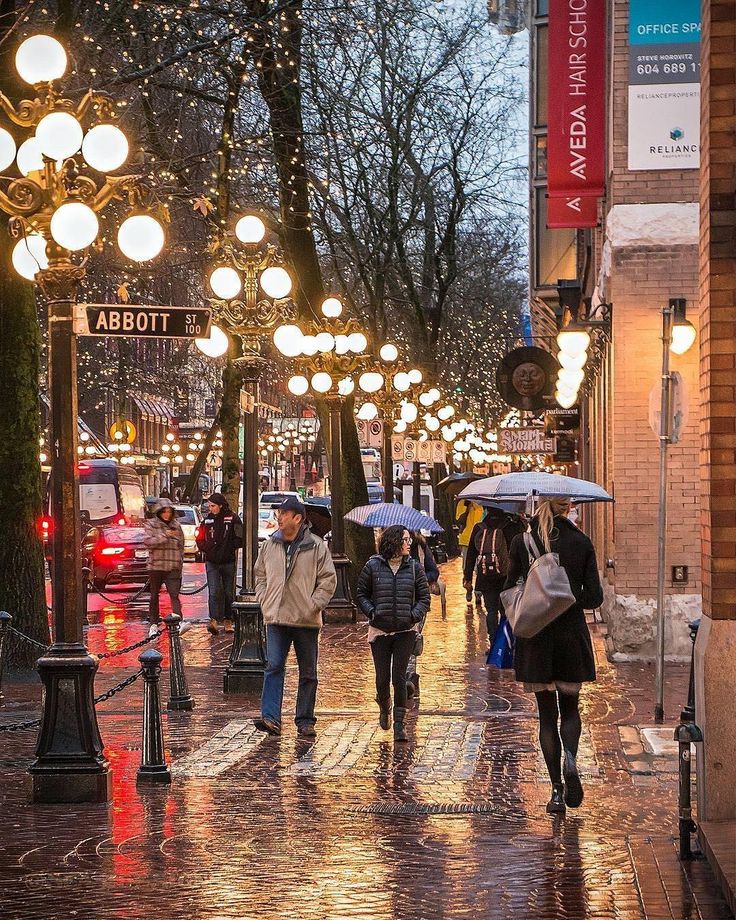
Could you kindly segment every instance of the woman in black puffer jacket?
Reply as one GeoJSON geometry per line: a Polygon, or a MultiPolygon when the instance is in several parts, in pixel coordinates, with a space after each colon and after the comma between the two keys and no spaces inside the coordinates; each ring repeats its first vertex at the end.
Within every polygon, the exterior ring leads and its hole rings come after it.
{"type": "Polygon", "coordinates": [[[412,541],[409,531],[399,525],[386,528],[381,538],[378,554],[370,558],[359,577],[357,589],[358,606],[370,621],[368,633],[376,674],[377,701],[380,709],[379,723],[383,729],[388,729],[391,703],[391,683],[394,689],[394,741],[407,741],[404,725],[407,698],[406,671],[409,658],[413,650],[419,624],[429,609],[430,597],[426,575],[421,566],[410,557],[412,541]]]}

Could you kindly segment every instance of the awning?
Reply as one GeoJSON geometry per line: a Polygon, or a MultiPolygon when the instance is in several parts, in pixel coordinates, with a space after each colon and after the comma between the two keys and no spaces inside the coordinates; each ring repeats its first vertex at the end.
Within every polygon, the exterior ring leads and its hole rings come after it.
{"type": "Polygon", "coordinates": [[[158,422],[165,424],[176,415],[174,408],[156,397],[139,395],[133,394],[131,398],[139,410],[142,416],[151,421],[158,422]]]}

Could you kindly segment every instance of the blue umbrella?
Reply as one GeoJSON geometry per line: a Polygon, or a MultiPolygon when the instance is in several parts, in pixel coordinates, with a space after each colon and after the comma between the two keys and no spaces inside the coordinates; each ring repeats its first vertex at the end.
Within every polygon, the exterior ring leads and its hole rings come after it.
{"type": "Polygon", "coordinates": [[[428,530],[432,533],[439,533],[444,530],[433,518],[409,506],[396,503],[377,503],[357,507],[353,509],[344,516],[345,520],[370,528],[384,528],[394,525],[400,525],[411,531],[428,530]]]}

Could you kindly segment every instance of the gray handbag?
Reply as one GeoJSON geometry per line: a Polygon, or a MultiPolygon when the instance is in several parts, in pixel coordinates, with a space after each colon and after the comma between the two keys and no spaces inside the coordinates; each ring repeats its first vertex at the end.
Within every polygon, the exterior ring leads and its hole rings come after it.
{"type": "Polygon", "coordinates": [[[524,540],[530,559],[530,567],[526,580],[501,593],[501,600],[515,636],[522,638],[531,638],[536,635],[563,613],[575,604],[576,599],[571,589],[569,579],[565,570],[559,563],[559,556],[554,553],[540,554],[535,542],[530,533],[525,533],[524,540]]]}

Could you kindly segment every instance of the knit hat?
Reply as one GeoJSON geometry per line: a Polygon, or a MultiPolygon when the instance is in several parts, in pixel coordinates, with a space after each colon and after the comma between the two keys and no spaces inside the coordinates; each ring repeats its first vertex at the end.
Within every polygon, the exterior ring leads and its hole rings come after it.
{"type": "Polygon", "coordinates": [[[221,507],[228,507],[228,503],[226,499],[222,493],[218,492],[214,492],[205,499],[209,502],[216,504],[221,507]]]}

